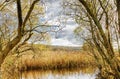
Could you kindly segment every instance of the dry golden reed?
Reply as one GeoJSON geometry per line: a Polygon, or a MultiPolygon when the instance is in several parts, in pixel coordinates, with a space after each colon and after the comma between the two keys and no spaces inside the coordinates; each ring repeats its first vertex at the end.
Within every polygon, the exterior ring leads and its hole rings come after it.
{"type": "Polygon", "coordinates": [[[39,53],[32,54],[22,55],[23,56],[19,59],[20,63],[19,68],[21,70],[26,70],[41,69],[56,69],[71,68],[82,67],[82,68],[84,67],[95,66],[95,63],[93,58],[89,55],[88,54],[88,53],[76,51],[65,51],[61,50],[57,51],[49,50],[47,51],[42,51],[39,53]]]}

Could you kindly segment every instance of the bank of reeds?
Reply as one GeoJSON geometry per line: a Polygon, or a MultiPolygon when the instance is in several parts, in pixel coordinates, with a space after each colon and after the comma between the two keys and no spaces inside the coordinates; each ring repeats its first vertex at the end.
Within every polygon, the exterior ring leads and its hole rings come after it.
{"type": "Polygon", "coordinates": [[[72,51],[61,51],[63,50],[55,51],[50,50],[48,51],[40,51],[40,53],[31,54],[21,55],[23,56],[19,58],[20,63],[19,64],[19,70],[25,71],[26,70],[31,70],[40,69],[44,70],[48,69],[46,70],[51,69],[62,69],[77,68],[85,68],[91,66],[95,67],[95,63],[93,58],[89,55],[87,54],[89,53],[81,52],[77,51],[79,52],[74,51],[76,52],[72,51]]]}
{"type": "Polygon", "coordinates": [[[84,51],[80,51],[75,49],[75,50],[72,49],[70,50],[69,51],[67,47],[65,50],[57,48],[58,49],[47,49],[46,51],[46,47],[42,47],[38,46],[36,47],[34,46],[33,46],[36,48],[31,51],[27,51],[20,54],[19,55],[15,53],[13,55],[9,55],[5,60],[5,61],[2,65],[2,77],[5,79],[17,79],[17,78],[19,79],[19,76],[21,76],[21,72],[18,71],[39,70],[37,69],[42,70],[57,70],[61,69],[59,70],[66,69],[75,69],[80,68],[78,69],[88,68],[88,67],[92,68],[96,67],[96,64],[92,56],[88,55],[88,53],[84,51]],[[40,49],[37,48],[40,47],[40,49]]]}

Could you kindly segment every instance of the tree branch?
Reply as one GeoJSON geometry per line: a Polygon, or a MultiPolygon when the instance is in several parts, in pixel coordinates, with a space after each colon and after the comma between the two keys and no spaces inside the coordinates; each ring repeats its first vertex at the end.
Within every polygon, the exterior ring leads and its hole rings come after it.
{"type": "Polygon", "coordinates": [[[20,0],[17,0],[17,7],[18,19],[18,36],[22,37],[21,36],[22,24],[23,23],[22,19],[22,15],[21,4],[20,0]]]}
{"type": "Polygon", "coordinates": [[[34,2],[30,5],[32,6],[30,7],[28,12],[24,20],[23,25],[23,30],[25,26],[25,25],[29,18],[33,10],[35,5],[39,0],[37,0],[33,1],[34,2]]]}

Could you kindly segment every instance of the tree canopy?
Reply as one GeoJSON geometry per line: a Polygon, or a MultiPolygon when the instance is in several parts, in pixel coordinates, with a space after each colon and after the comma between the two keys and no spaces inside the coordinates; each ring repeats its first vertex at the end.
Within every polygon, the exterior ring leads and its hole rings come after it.
{"type": "Polygon", "coordinates": [[[42,37],[45,37],[43,36],[47,34],[46,33],[40,32],[36,29],[40,28],[38,27],[42,27],[46,25],[41,24],[39,18],[44,15],[44,9],[43,5],[42,5],[40,0],[4,0],[0,1],[0,65],[1,65],[8,54],[14,49],[20,48],[18,47],[26,43],[26,41],[27,41],[34,36],[32,40],[34,40],[34,39],[39,41],[42,37]]]}
{"type": "Polygon", "coordinates": [[[111,77],[107,77],[111,74],[115,79],[120,78],[120,69],[119,71],[120,66],[120,62],[117,58],[116,54],[119,54],[120,56],[120,48],[119,44],[120,38],[120,31],[119,33],[120,25],[119,26],[120,18],[120,12],[119,14],[120,6],[120,1],[118,0],[88,0],[69,0],[71,1],[67,1],[65,5],[69,7],[70,10],[72,10],[71,13],[67,11],[67,14],[73,17],[79,25],[79,27],[74,31],[78,34],[77,35],[82,37],[88,44],[89,48],[91,48],[91,52],[96,60],[98,64],[99,69],[100,69],[102,74],[102,78],[108,79],[111,77]],[[105,72],[103,70],[104,68],[106,72],[104,73],[107,75],[103,75],[102,71],[103,72],[105,72]],[[115,48],[114,50],[115,47],[118,51],[119,52],[115,52],[115,48]],[[116,48],[114,43],[118,44],[116,48]],[[84,32],[82,33],[80,32],[84,30],[84,32]]]}

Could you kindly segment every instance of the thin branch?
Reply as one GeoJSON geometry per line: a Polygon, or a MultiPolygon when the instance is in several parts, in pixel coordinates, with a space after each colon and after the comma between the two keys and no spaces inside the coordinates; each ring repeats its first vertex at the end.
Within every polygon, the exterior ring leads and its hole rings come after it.
{"type": "Polygon", "coordinates": [[[23,30],[25,26],[25,25],[29,18],[33,10],[35,5],[39,0],[37,0],[33,1],[34,2],[30,5],[32,6],[30,7],[28,12],[24,20],[23,25],[23,30]]]}
{"type": "Polygon", "coordinates": [[[22,24],[23,23],[22,18],[22,14],[21,5],[21,1],[19,0],[17,0],[17,7],[18,19],[18,36],[22,37],[21,36],[22,24]]]}

